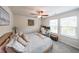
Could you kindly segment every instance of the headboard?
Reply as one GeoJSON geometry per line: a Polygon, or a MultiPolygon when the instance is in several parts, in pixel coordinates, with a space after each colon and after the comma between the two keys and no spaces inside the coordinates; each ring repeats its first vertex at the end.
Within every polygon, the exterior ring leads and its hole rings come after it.
{"type": "Polygon", "coordinates": [[[7,32],[9,33],[6,33],[0,37],[0,46],[1,46],[8,43],[9,40],[8,37],[9,39],[12,34],[12,32],[7,32]]]}

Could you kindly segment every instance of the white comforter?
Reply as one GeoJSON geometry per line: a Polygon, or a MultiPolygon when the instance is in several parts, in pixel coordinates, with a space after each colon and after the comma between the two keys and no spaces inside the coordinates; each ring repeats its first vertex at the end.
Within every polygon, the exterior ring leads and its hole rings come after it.
{"type": "Polygon", "coordinates": [[[24,50],[24,52],[26,52],[31,53],[29,52],[33,53],[32,52],[36,53],[40,52],[39,53],[43,52],[53,44],[51,39],[50,38],[37,33],[30,33],[32,34],[28,34],[29,40],[30,41],[27,45],[24,50]],[[39,35],[40,35],[40,36],[39,37],[39,35]]]}

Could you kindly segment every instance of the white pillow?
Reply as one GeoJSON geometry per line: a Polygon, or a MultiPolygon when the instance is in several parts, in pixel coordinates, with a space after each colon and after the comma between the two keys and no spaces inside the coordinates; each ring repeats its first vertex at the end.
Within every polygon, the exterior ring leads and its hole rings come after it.
{"type": "Polygon", "coordinates": [[[12,46],[17,52],[24,52],[24,48],[25,48],[22,44],[17,41],[16,40],[12,46]]]}
{"type": "Polygon", "coordinates": [[[13,37],[8,44],[7,43],[6,47],[11,47],[13,45],[14,41],[13,37]]]}
{"type": "Polygon", "coordinates": [[[21,36],[22,36],[23,32],[19,32],[18,35],[21,36]]]}
{"type": "Polygon", "coordinates": [[[15,41],[16,39],[17,41],[17,36],[14,35],[14,36],[10,38],[10,42],[5,46],[7,47],[11,47],[15,41]]]}
{"type": "Polygon", "coordinates": [[[11,53],[13,51],[12,47],[16,39],[15,35],[13,35],[10,39],[9,43],[7,44],[5,50],[9,53],[11,53]]]}
{"type": "Polygon", "coordinates": [[[11,37],[11,39],[14,38],[12,39],[17,39],[19,35],[18,34],[17,32],[15,35],[14,33],[11,37]]]}
{"type": "Polygon", "coordinates": [[[25,41],[27,42],[31,41],[30,40],[27,34],[23,34],[22,36],[25,41]]]}
{"type": "Polygon", "coordinates": [[[24,46],[28,45],[27,44],[27,43],[23,38],[19,37],[18,37],[17,41],[20,43],[24,46]]]}

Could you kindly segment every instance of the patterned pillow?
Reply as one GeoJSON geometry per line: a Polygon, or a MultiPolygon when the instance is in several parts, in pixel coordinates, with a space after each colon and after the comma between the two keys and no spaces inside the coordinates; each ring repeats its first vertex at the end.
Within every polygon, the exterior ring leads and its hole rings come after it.
{"type": "Polygon", "coordinates": [[[16,40],[12,46],[17,52],[24,52],[25,47],[20,43],[17,41],[16,40]]]}
{"type": "Polygon", "coordinates": [[[23,38],[19,37],[18,37],[17,41],[20,43],[24,46],[28,45],[27,44],[27,43],[23,38]]]}

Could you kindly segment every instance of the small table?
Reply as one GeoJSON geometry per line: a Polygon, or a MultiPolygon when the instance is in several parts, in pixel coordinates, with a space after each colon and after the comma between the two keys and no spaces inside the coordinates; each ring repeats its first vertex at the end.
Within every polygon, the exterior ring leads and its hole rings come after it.
{"type": "Polygon", "coordinates": [[[58,41],[58,35],[54,33],[55,34],[50,34],[50,38],[55,41],[58,41]]]}

